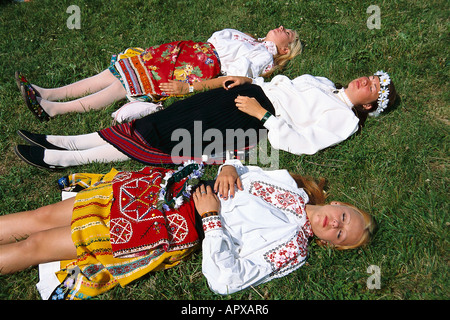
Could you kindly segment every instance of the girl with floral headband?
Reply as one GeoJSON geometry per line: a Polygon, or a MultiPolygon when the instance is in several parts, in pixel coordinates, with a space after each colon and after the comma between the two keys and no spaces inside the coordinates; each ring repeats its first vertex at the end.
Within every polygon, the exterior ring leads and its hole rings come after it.
{"type": "Polygon", "coordinates": [[[233,29],[225,29],[214,33],[207,42],[179,41],[151,47],[145,50],[138,48],[129,48],[125,52],[113,57],[110,68],[97,75],[59,88],[48,89],[29,83],[23,75],[16,73],[16,80],[19,88],[28,107],[39,120],[45,121],[57,115],[72,112],[85,112],[92,109],[100,109],[127,97],[131,100],[148,101],[157,101],[165,98],[170,95],[160,88],[159,84],[171,81],[183,82],[192,89],[192,83],[222,75],[246,76],[253,78],[262,75],[267,76],[276,70],[284,67],[289,60],[300,54],[302,48],[297,32],[281,26],[268,32],[265,38],[258,39],[233,29]],[[79,99],[62,102],[58,100],[79,98],[79,99]]]}
{"type": "MultiPolygon", "coordinates": [[[[195,218],[203,228],[194,231],[194,223],[186,224],[183,230],[189,230],[186,238],[191,236],[190,243],[202,238],[202,270],[212,291],[222,294],[228,294],[284,276],[302,266],[307,258],[310,240],[315,236],[320,244],[342,250],[356,248],[368,243],[375,224],[367,213],[349,204],[334,202],[326,205],[323,184],[298,176],[292,176],[285,170],[265,171],[258,167],[244,166],[237,160],[229,160],[220,169],[213,186],[217,193],[213,192],[211,184],[203,185],[192,191],[192,199],[197,212],[195,218]]],[[[136,232],[138,222],[119,226],[120,221],[112,214],[113,198],[130,197],[131,192],[141,192],[136,187],[128,188],[126,193],[116,194],[116,185],[126,188],[129,183],[125,180],[135,173],[119,173],[114,171],[98,179],[95,185],[80,192],[73,198],[31,211],[0,216],[0,274],[9,274],[44,262],[65,260],[61,263],[62,269],[57,274],[61,284],[54,292],[51,299],[84,299],[100,294],[119,284],[123,286],[149,272],[172,267],[191,254],[193,247],[175,251],[165,251],[160,247],[125,256],[117,256],[113,246],[118,244],[117,239],[125,241],[136,232]]],[[[160,229],[150,228],[145,236],[158,237],[160,229]]],[[[148,214],[149,225],[155,226],[156,217],[148,214]]],[[[172,211],[168,210],[165,214],[169,217],[172,211]]],[[[141,212],[150,211],[146,206],[141,212]]],[[[142,206],[148,201],[141,201],[142,206]]]]}
{"type": "MultiPolygon", "coordinates": [[[[52,169],[95,162],[107,162],[134,159],[147,164],[174,163],[193,158],[200,160],[204,155],[209,156],[205,150],[211,143],[210,139],[204,138],[206,130],[215,129],[225,138],[228,130],[246,132],[252,129],[259,140],[265,132],[272,147],[295,154],[313,154],[322,149],[339,143],[358,131],[364,122],[368,114],[378,115],[395,102],[396,94],[394,85],[388,74],[383,72],[379,72],[371,76],[358,78],[352,81],[345,87],[339,89],[327,78],[304,75],[292,80],[282,75],[277,75],[269,82],[265,82],[260,78],[254,80],[244,77],[226,77],[209,80],[194,84],[198,87],[215,89],[196,94],[188,98],[174,103],[168,108],[136,120],[107,128],[94,133],[76,136],[62,136],[35,134],[25,131],[18,131],[19,135],[32,145],[20,145],[15,148],[16,154],[23,160],[32,165],[43,168],[52,169]],[[185,148],[178,152],[174,152],[181,142],[173,137],[173,133],[182,129],[190,135],[189,148],[185,148]]],[[[236,144],[231,145],[223,138],[223,150],[236,150],[236,144]]],[[[238,148],[248,147],[248,139],[238,137],[238,148]]]]}

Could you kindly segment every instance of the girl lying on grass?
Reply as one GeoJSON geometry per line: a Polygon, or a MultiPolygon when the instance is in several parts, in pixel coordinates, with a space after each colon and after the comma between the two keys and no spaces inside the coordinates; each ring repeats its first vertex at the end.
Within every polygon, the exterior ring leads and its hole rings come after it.
{"type": "MultiPolygon", "coordinates": [[[[191,237],[190,244],[176,251],[164,250],[162,246],[148,247],[138,254],[115,257],[112,245],[122,244],[122,253],[127,251],[127,239],[138,227],[138,221],[125,225],[112,214],[114,206],[121,201],[120,197],[139,197],[138,188],[129,188],[132,174],[137,173],[111,171],[92,186],[78,193],[76,197],[31,211],[0,216],[0,269],[2,274],[13,273],[44,262],[61,261],[62,270],[57,274],[61,283],[51,298],[60,299],[88,298],[106,291],[118,284],[123,286],[149,272],[172,267],[191,254],[197,247],[197,243],[202,240],[202,270],[212,291],[221,294],[228,294],[284,276],[302,266],[306,262],[310,241],[314,237],[322,244],[331,246],[337,249],[351,249],[367,244],[375,224],[368,214],[349,204],[334,202],[326,205],[323,184],[298,176],[292,176],[285,170],[265,171],[258,167],[244,166],[237,160],[229,160],[219,170],[216,180],[207,186],[201,184],[192,194],[192,200],[181,205],[178,216],[178,221],[186,220],[183,230],[188,232],[181,240],[191,237]],[[180,209],[194,202],[196,210],[190,213],[180,209]],[[204,228],[196,229],[194,220],[201,223],[204,228]],[[126,189],[128,193],[116,191],[126,189]]],[[[156,227],[159,214],[147,214],[151,227],[147,231],[149,237],[157,238],[161,230],[156,227]]],[[[181,239],[176,223],[167,228],[171,234],[170,239],[181,239]]],[[[153,194],[155,200],[139,212],[153,212],[158,196],[153,194]]],[[[166,206],[164,214],[168,221],[171,216],[171,209],[166,206]]],[[[121,208],[121,214],[130,214],[128,203],[126,208],[121,208]]],[[[151,192],[139,199],[150,199],[151,192]]],[[[139,186],[146,177],[140,175],[139,186]]]]}
{"type": "Polygon", "coordinates": [[[30,83],[21,73],[16,73],[16,81],[27,105],[37,118],[44,122],[57,115],[72,112],[85,112],[92,109],[101,109],[127,97],[131,100],[152,101],[157,101],[170,95],[158,86],[169,81],[179,81],[185,83],[188,87],[188,92],[194,90],[193,84],[198,81],[213,78],[220,74],[224,75],[247,76],[253,78],[262,75],[268,75],[281,68],[290,60],[301,53],[301,45],[297,32],[281,26],[268,32],[264,39],[256,39],[239,31],[231,29],[226,29],[214,33],[207,42],[179,41],[151,47],[145,50],[138,48],[130,48],[118,57],[114,56],[108,69],[92,77],[58,88],[46,89],[30,83]],[[61,100],[79,98],[71,101],[59,102],[61,100]]]}
{"type": "MultiPolygon", "coordinates": [[[[32,165],[42,168],[53,169],[84,164],[92,162],[108,162],[134,159],[147,164],[179,163],[188,159],[202,159],[203,154],[209,156],[206,148],[211,149],[211,139],[204,136],[206,131],[213,129],[221,134],[223,144],[219,146],[224,151],[248,148],[250,143],[245,137],[237,137],[238,146],[226,136],[228,132],[254,133],[254,144],[261,138],[261,133],[267,133],[268,139],[273,148],[296,154],[313,154],[320,150],[343,141],[356,132],[363,124],[368,114],[377,115],[393,104],[396,98],[395,86],[387,73],[380,71],[373,75],[356,79],[350,82],[347,87],[338,89],[329,79],[307,75],[302,75],[292,80],[283,75],[277,75],[269,82],[264,82],[261,77],[255,80],[244,77],[224,77],[208,80],[198,83],[212,89],[176,102],[162,110],[138,119],[89,134],[73,136],[63,136],[36,134],[25,131],[18,131],[19,135],[32,145],[20,145],[15,148],[16,154],[23,160],[32,165]],[[177,136],[181,129],[189,138],[189,143],[177,136]],[[180,143],[187,143],[188,147],[180,148],[180,143]]],[[[173,89],[173,83],[166,84],[173,89]]]]}

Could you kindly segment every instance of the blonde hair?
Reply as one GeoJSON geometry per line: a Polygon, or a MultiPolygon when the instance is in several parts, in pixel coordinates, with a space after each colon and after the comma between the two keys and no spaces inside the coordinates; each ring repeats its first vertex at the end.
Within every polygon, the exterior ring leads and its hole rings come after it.
{"type": "Polygon", "coordinates": [[[359,214],[360,214],[364,221],[363,234],[358,242],[355,244],[347,246],[336,246],[334,247],[338,250],[345,250],[352,249],[367,245],[370,241],[374,232],[376,225],[375,221],[374,220],[371,215],[364,211],[358,208],[353,205],[346,203],[340,203],[353,209],[359,214]]]}
{"type": "MultiPolygon", "coordinates": [[[[324,178],[321,178],[318,183],[314,179],[291,173],[291,175],[296,182],[299,188],[303,188],[308,195],[309,199],[309,204],[316,205],[325,205],[325,201],[327,197],[324,187],[326,182],[324,178]]],[[[338,250],[345,250],[352,249],[367,245],[370,241],[375,230],[376,224],[374,220],[371,215],[364,211],[358,208],[353,205],[346,203],[340,202],[340,204],[351,208],[357,212],[362,217],[364,222],[363,233],[361,237],[358,242],[352,245],[346,246],[336,246],[329,244],[325,244],[319,239],[316,240],[316,243],[320,246],[331,246],[338,250]]]]}
{"type": "Polygon", "coordinates": [[[294,39],[288,46],[289,52],[283,55],[278,54],[274,56],[274,67],[262,75],[262,77],[268,77],[274,73],[276,71],[282,70],[290,60],[291,60],[298,55],[301,54],[302,50],[303,47],[298,35],[297,31],[293,30],[292,31],[294,35],[294,39]]]}

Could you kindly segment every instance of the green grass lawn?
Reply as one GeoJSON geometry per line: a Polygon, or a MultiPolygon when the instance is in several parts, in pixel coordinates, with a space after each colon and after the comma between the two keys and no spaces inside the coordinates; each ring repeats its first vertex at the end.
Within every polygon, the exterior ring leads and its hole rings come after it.
{"type": "MultiPolygon", "coordinates": [[[[225,28],[234,28],[263,37],[269,29],[282,25],[299,31],[304,47],[303,53],[292,62],[283,73],[292,78],[305,73],[325,77],[345,84],[354,78],[383,69],[391,74],[401,98],[400,104],[385,115],[368,120],[363,131],[340,144],[311,156],[295,156],[280,151],[280,166],[296,173],[327,178],[330,198],[357,204],[377,218],[378,230],[371,245],[364,249],[342,252],[320,248],[313,244],[308,264],[288,276],[242,292],[223,297],[213,294],[201,273],[201,254],[170,270],[148,275],[123,289],[119,287],[97,298],[102,299],[302,299],[363,299],[367,300],[449,299],[448,192],[449,80],[449,1],[393,1],[203,0],[132,0],[127,1],[35,0],[29,3],[0,2],[0,215],[31,209],[58,201],[60,197],[55,181],[62,175],[73,172],[107,173],[113,164],[119,170],[139,169],[143,165],[133,161],[111,164],[92,164],[59,172],[48,172],[31,167],[18,159],[13,150],[14,146],[22,142],[15,132],[20,129],[49,134],[83,134],[107,127],[112,123],[110,115],[121,103],[102,111],[60,116],[47,123],[39,123],[26,108],[14,81],[14,71],[20,70],[34,83],[44,87],[60,86],[95,74],[108,67],[111,55],[131,46],[143,47],[183,39],[206,41],[213,32],[225,28]],[[78,5],[81,11],[81,29],[69,29],[66,23],[71,14],[65,11],[71,5],[78,5]],[[369,29],[366,24],[371,14],[365,11],[372,4],[380,6],[381,29],[369,29]],[[381,273],[381,288],[369,289],[366,281],[372,275],[366,271],[370,265],[379,266],[381,273]]],[[[0,276],[0,299],[40,299],[35,285],[38,281],[37,267],[12,275],[0,276]]]]}

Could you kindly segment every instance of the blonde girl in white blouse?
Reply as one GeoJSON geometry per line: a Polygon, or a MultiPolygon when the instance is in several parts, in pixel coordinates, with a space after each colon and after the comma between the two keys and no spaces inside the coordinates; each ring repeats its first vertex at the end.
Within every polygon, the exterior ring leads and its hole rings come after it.
{"type": "MultiPolygon", "coordinates": [[[[269,75],[276,70],[281,68],[291,59],[300,53],[302,48],[297,31],[280,27],[269,31],[265,38],[257,39],[237,30],[231,29],[226,29],[216,32],[206,42],[213,47],[220,62],[220,70],[222,75],[246,76],[252,78],[269,75]]],[[[40,121],[46,121],[57,115],[73,112],[85,112],[92,109],[101,109],[117,101],[122,100],[127,97],[132,100],[141,98],[133,96],[128,87],[127,81],[138,81],[132,77],[128,79],[129,70],[116,75],[110,68],[94,76],[59,88],[47,89],[28,82],[22,74],[16,72],[16,80],[27,105],[40,121]],[[60,102],[58,100],[73,99],[80,98],[73,100],[60,102]]],[[[185,82],[187,86],[193,88],[191,83],[185,82]]],[[[136,72],[136,77],[140,77],[140,72],[136,72]]],[[[147,99],[148,95],[142,95],[147,99]]]]}
{"type": "Polygon", "coordinates": [[[218,294],[228,294],[284,276],[302,266],[307,259],[310,238],[317,237],[322,244],[341,249],[351,249],[367,243],[374,228],[374,222],[368,214],[353,206],[335,201],[323,206],[323,190],[316,185],[311,189],[311,181],[297,178],[298,183],[286,170],[265,171],[257,167],[246,167],[236,160],[230,160],[222,167],[214,187],[219,191],[219,197],[208,187],[201,186],[193,195],[197,211],[201,214],[205,236],[202,245],[202,270],[211,289],[218,294]]]}

